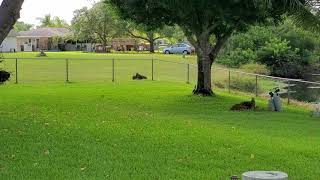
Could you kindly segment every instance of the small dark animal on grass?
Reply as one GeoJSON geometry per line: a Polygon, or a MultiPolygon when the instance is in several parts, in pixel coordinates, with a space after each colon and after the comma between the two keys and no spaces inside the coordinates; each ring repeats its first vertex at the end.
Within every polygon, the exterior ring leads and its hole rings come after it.
{"type": "Polygon", "coordinates": [[[41,57],[46,57],[48,55],[43,51],[45,50],[41,50],[39,54],[36,56],[41,57]]]}
{"type": "Polygon", "coordinates": [[[147,77],[142,75],[138,73],[135,73],[137,74],[133,76],[132,79],[135,80],[142,80],[147,79],[147,77]]]}
{"type": "Polygon", "coordinates": [[[7,81],[8,81],[10,77],[10,73],[2,70],[0,70],[0,84],[2,84],[7,81]]]}
{"type": "Polygon", "coordinates": [[[256,109],[256,105],[255,100],[253,97],[251,101],[249,101],[243,102],[239,104],[235,104],[231,109],[233,111],[239,111],[252,110],[256,109]]]}

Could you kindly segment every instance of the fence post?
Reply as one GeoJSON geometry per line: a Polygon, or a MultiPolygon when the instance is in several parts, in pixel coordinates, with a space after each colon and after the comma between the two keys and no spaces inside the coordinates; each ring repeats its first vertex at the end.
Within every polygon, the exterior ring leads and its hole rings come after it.
{"type": "Polygon", "coordinates": [[[66,83],[69,83],[69,59],[66,59],[66,83]]]}
{"type": "Polygon", "coordinates": [[[112,82],[115,82],[115,59],[112,59],[112,82]]]}
{"type": "Polygon", "coordinates": [[[190,64],[187,64],[187,84],[190,84],[190,64]]]}
{"type": "Polygon", "coordinates": [[[291,84],[290,79],[287,84],[288,84],[287,89],[287,95],[288,101],[287,103],[289,106],[290,102],[290,88],[291,84]]]}
{"type": "Polygon", "coordinates": [[[154,59],[152,57],[152,81],[154,81],[154,59]]]}
{"type": "Polygon", "coordinates": [[[16,57],[15,66],[15,71],[16,69],[15,78],[15,83],[18,84],[18,60],[16,57]]]}
{"type": "Polygon", "coordinates": [[[228,90],[230,94],[231,92],[231,72],[229,69],[228,73],[229,71],[228,76],[228,90]]]}
{"type": "Polygon", "coordinates": [[[258,97],[258,75],[256,75],[256,82],[255,89],[256,97],[258,97]]]}

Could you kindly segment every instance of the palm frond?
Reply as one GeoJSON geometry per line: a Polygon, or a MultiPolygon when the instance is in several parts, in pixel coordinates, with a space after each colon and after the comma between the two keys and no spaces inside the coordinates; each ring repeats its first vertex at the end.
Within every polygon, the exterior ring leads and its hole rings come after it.
{"type": "Polygon", "coordinates": [[[319,6],[318,6],[320,3],[318,0],[314,0],[306,1],[305,4],[297,0],[294,0],[298,2],[294,7],[288,9],[288,14],[293,20],[296,25],[301,27],[307,30],[310,30],[317,33],[320,33],[320,17],[318,16],[316,11],[318,11],[319,6]]]}
{"type": "Polygon", "coordinates": [[[319,13],[320,4],[320,0],[252,0],[256,3],[263,3],[267,6],[265,7],[270,7],[274,6],[275,3],[279,3],[283,4],[283,8],[287,13],[287,15],[291,17],[296,25],[308,30],[318,33],[320,33],[320,17],[316,15],[319,13]]]}

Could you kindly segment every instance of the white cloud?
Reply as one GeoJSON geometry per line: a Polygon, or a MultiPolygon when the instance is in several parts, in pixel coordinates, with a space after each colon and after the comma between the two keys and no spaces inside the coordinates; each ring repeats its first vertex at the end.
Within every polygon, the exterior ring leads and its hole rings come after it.
{"type": "Polygon", "coordinates": [[[73,11],[81,8],[87,6],[87,7],[91,7],[93,2],[92,0],[25,0],[21,11],[21,17],[18,21],[23,21],[27,23],[35,24],[35,25],[39,24],[39,22],[36,18],[43,17],[47,14],[51,14],[53,16],[57,16],[65,20],[69,23],[70,23],[73,17],[73,11]]]}

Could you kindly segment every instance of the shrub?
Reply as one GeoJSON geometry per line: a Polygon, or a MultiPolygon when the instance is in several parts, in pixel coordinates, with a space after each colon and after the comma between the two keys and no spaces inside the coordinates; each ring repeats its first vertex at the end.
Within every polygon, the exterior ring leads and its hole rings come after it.
{"type": "Polygon", "coordinates": [[[318,49],[320,44],[319,43],[319,38],[320,38],[318,33],[314,33],[310,31],[307,31],[303,29],[298,27],[289,19],[287,19],[283,25],[278,27],[279,31],[277,31],[282,33],[278,34],[284,39],[288,40],[289,41],[289,45],[293,47],[298,48],[303,51],[307,50],[313,52],[313,51],[318,49]]]}
{"type": "Polygon", "coordinates": [[[231,37],[223,48],[217,61],[217,62],[227,66],[237,68],[243,65],[254,62],[256,63],[265,64],[268,68],[271,75],[292,78],[304,78],[305,72],[311,72],[306,70],[306,68],[314,67],[319,61],[320,39],[320,35],[300,28],[296,27],[290,18],[286,18],[283,23],[275,24],[271,22],[266,26],[254,26],[250,28],[244,33],[235,34],[231,37]]]}
{"type": "Polygon", "coordinates": [[[302,78],[304,73],[305,67],[309,65],[309,58],[304,58],[299,54],[300,50],[296,48],[294,49],[289,45],[289,41],[278,38],[273,38],[263,47],[259,51],[259,57],[258,61],[263,64],[267,66],[273,76],[287,77],[292,78],[302,78]]]}
{"type": "Polygon", "coordinates": [[[247,64],[240,67],[240,69],[244,70],[246,72],[258,74],[265,75],[269,75],[270,73],[270,72],[267,67],[268,66],[256,63],[249,63],[251,64],[247,64]]]}
{"type": "Polygon", "coordinates": [[[223,64],[229,67],[232,67],[237,68],[241,66],[242,65],[254,62],[257,57],[257,53],[254,51],[250,49],[244,49],[236,48],[228,54],[220,57],[218,61],[218,63],[223,64]]]}

